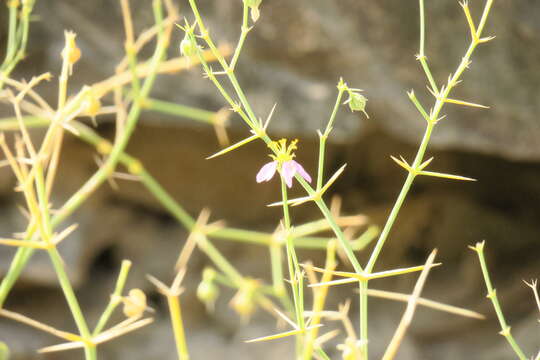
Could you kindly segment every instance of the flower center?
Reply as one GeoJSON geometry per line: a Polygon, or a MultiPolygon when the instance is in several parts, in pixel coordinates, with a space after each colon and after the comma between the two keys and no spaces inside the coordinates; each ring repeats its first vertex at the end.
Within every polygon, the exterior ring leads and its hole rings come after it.
{"type": "Polygon", "coordinates": [[[269,144],[268,147],[274,151],[275,155],[268,155],[273,159],[279,162],[280,165],[287,161],[292,160],[296,155],[292,152],[297,149],[296,145],[298,141],[297,139],[291,141],[287,147],[287,140],[283,138],[278,141],[274,141],[269,144]]]}

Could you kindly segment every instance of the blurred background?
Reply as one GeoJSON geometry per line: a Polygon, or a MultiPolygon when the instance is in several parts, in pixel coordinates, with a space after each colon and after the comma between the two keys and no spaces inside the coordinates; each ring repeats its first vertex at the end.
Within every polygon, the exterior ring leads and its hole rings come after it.
{"type": "MultiPolygon", "coordinates": [[[[538,350],[540,334],[532,292],[521,281],[540,277],[540,71],[540,2],[531,0],[496,1],[484,33],[497,39],[479,47],[454,97],[490,106],[487,110],[446,105],[442,111],[448,116],[437,125],[427,156],[434,156],[433,169],[474,178],[479,181],[463,183],[431,178],[417,178],[379,262],[380,269],[419,265],[434,247],[443,266],[432,271],[422,296],[484,313],[487,320],[471,320],[419,307],[398,359],[446,359],[498,360],[515,358],[503,337],[486,293],[477,258],[466,246],[485,239],[488,265],[513,333],[529,355],[538,350]]],[[[309,172],[315,173],[318,141],[316,130],[324,127],[334,104],[338,79],[342,76],[350,86],[364,89],[370,119],[341,107],[328,151],[327,174],[347,163],[347,170],[332,190],[342,198],[344,214],[367,214],[370,223],[382,226],[406,176],[388,157],[397,154],[412,160],[426,124],[405,94],[412,88],[426,108],[434,101],[426,88],[426,79],[414,55],[418,52],[419,24],[417,1],[388,0],[264,0],[261,9],[261,17],[246,41],[236,72],[258,116],[264,117],[278,103],[270,131],[273,137],[300,138],[298,158],[309,172]]],[[[90,322],[98,317],[112,289],[122,258],[134,261],[127,287],[144,288],[156,313],[153,325],[102,347],[100,359],[173,359],[175,352],[165,302],[145,277],[147,273],[169,282],[177,256],[187,234],[139,183],[120,181],[118,191],[105,184],[70,220],[80,228],[60,247],[90,322]]],[[[145,111],[128,149],[194,217],[204,206],[212,209],[212,220],[223,219],[232,226],[273,232],[280,218],[280,210],[264,206],[279,199],[277,182],[255,184],[255,173],[268,160],[265,145],[256,142],[216,160],[203,160],[221,148],[211,126],[145,111]]],[[[65,28],[76,32],[82,56],[69,83],[71,91],[110,76],[123,53],[124,35],[119,3],[111,0],[75,1],[37,0],[26,59],[12,76],[27,79],[47,71],[59,75],[65,28]]],[[[209,261],[197,251],[191,261],[182,299],[188,340],[193,359],[262,359],[292,358],[292,344],[285,341],[246,345],[242,341],[274,332],[275,320],[260,311],[244,326],[227,304],[234,293],[223,290],[214,313],[209,315],[194,295],[203,268],[209,261]]],[[[47,256],[35,256],[6,303],[5,307],[67,330],[74,327],[47,256]]],[[[426,1],[427,31],[426,54],[439,84],[455,69],[469,44],[468,26],[457,0],[426,1]]],[[[159,76],[152,97],[216,111],[226,104],[197,67],[175,76],[159,76]]],[[[64,150],[53,203],[61,204],[97,169],[93,148],[70,136],[64,150]]],[[[46,356],[36,355],[35,349],[56,343],[57,339],[16,323],[0,318],[0,339],[10,346],[14,359],[75,359],[81,356],[77,351],[46,356]]],[[[241,25],[241,0],[200,1],[201,11],[214,37],[222,44],[236,42],[241,25]]],[[[370,341],[374,359],[384,349],[406,305],[372,298],[370,308],[370,341]]],[[[268,280],[270,271],[266,248],[216,240],[215,244],[244,274],[268,280]]],[[[0,171],[0,226],[2,237],[22,229],[24,222],[16,206],[22,200],[13,194],[14,178],[5,168],[0,171]]],[[[131,0],[135,27],[139,31],[151,25],[153,18],[149,1],[131,0]]],[[[416,276],[373,283],[376,288],[411,293],[416,276]]],[[[315,205],[294,209],[292,221],[301,222],[321,217],[315,205]]],[[[233,142],[249,134],[239,119],[232,116],[228,131],[233,142]]],[[[354,295],[352,287],[333,288],[330,308],[354,295]]],[[[110,138],[114,135],[113,117],[98,117],[100,133],[110,138]]],[[[0,247],[0,274],[8,269],[13,252],[0,247]]],[[[39,87],[46,99],[55,104],[56,81],[39,87]]],[[[322,264],[323,252],[300,252],[300,259],[322,264]]],[[[0,43],[7,41],[7,11],[1,10],[0,43]]],[[[479,18],[483,1],[470,2],[474,18],[479,18]]],[[[186,0],[177,2],[182,14],[192,19],[186,0]]],[[[178,57],[179,30],[169,54],[178,57]]],[[[1,116],[13,116],[10,106],[0,106],[1,116]]]]}

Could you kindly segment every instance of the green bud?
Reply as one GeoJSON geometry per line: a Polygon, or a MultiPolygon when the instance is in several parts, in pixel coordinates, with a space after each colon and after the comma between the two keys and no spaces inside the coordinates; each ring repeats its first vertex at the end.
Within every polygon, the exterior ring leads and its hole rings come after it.
{"type": "Polygon", "coordinates": [[[365,110],[366,105],[367,101],[367,98],[361,94],[356,92],[350,91],[349,94],[349,99],[345,102],[348,103],[348,104],[351,111],[361,111],[369,118],[365,110]]]}
{"type": "Polygon", "coordinates": [[[251,17],[254,23],[257,21],[260,15],[259,7],[262,2],[262,0],[244,0],[245,5],[249,7],[250,9],[251,17]]]}
{"type": "Polygon", "coordinates": [[[194,56],[196,53],[197,48],[197,44],[193,41],[190,38],[187,34],[186,34],[180,44],[180,51],[181,55],[188,57],[194,56]]]}
{"type": "Polygon", "coordinates": [[[219,289],[217,285],[213,281],[209,281],[203,280],[198,286],[196,291],[197,297],[200,301],[204,303],[208,311],[213,311],[215,302],[219,295],[219,289]]]}
{"type": "Polygon", "coordinates": [[[214,281],[217,275],[216,271],[213,268],[209,267],[205,267],[202,274],[203,280],[203,281],[207,281],[210,282],[214,281]]]}

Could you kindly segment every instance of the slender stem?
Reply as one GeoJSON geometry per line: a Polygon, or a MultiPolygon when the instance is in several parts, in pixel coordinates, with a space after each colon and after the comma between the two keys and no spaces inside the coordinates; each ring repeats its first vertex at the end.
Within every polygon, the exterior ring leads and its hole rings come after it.
{"type": "Polygon", "coordinates": [[[125,259],[122,263],[121,268],[116,284],[115,288],[111,296],[109,303],[100,317],[94,330],[91,336],[96,336],[101,333],[110,317],[118,305],[121,303],[120,298],[124,288],[131,265],[131,262],[125,259]]]}
{"type": "Polygon", "coordinates": [[[159,112],[176,116],[183,117],[202,122],[209,124],[214,124],[217,113],[193,107],[188,106],[155,99],[148,99],[145,103],[145,109],[148,110],[159,112]]]}
{"type": "Polygon", "coordinates": [[[499,322],[501,327],[501,331],[500,334],[504,336],[520,360],[526,360],[528,359],[514,338],[506,321],[495,290],[492,285],[483,250],[484,244],[480,243],[475,247],[475,251],[477,252],[486,286],[488,292],[487,297],[491,300],[499,322]]]}
{"type": "Polygon", "coordinates": [[[7,1],[7,5],[9,9],[9,19],[8,34],[7,49],[5,58],[1,68],[10,63],[12,58],[16,51],[16,40],[17,22],[17,18],[19,1],[12,0],[7,1]]]}
{"type": "MultiPolygon", "coordinates": [[[[55,246],[47,251],[48,252],[59,281],[61,287],[69,307],[82,338],[89,340],[91,336],[90,332],[70,282],[64,267],[64,263],[55,246]]],[[[92,360],[96,359],[96,349],[94,345],[90,344],[85,344],[84,348],[86,357],[87,360],[92,360]]]]}
{"type": "MultiPolygon", "coordinates": [[[[320,324],[321,318],[321,313],[324,309],[329,289],[329,285],[314,288],[314,295],[311,321],[310,325],[313,326],[320,324]]],[[[327,244],[327,247],[325,265],[325,271],[322,276],[320,282],[328,282],[332,280],[332,272],[337,265],[336,258],[336,241],[332,241],[327,244]]],[[[316,327],[309,331],[307,335],[303,353],[303,360],[311,360],[313,353],[316,340],[320,329],[316,327]]]]}
{"type": "MultiPolygon", "coordinates": [[[[304,310],[303,301],[299,287],[303,285],[301,280],[303,276],[300,270],[297,257],[290,233],[291,223],[287,201],[288,201],[287,187],[283,175],[280,176],[281,182],[281,188],[283,207],[284,230],[286,238],[286,248],[290,282],[293,295],[294,308],[295,308],[296,323],[300,329],[305,329],[304,316],[304,310]]],[[[296,336],[297,353],[299,356],[302,349],[302,336],[296,336]]]]}
{"type": "Polygon", "coordinates": [[[359,333],[360,337],[360,341],[362,342],[363,350],[361,354],[362,359],[367,360],[368,358],[368,338],[368,281],[364,280],[359,282],[359,294],[360,314],[359,318],[360,324],[360,329],[359,333]]]}
{"type": "MultiPolygon", "coordinates": [[[[351,243],[345,237],[339,226],[336,222],[331,213],[322,199],[315,199],[315,202],[321,211],[323,215],[328,222],[331,228],[336,235],[340,244],[344,251],[348,259],[351,263],[354,269],[358,273],[362,273],[364,272],[354,253],[351,243]]],[[[312,195],[313,191],[304,179],[298,176],[296,178],[300,183],[308,192],[308,194],[312,195]]]]}
{"type": "Polygon", "coordinates": [[[427,63],[427,59],[425,55],[425,27],[424,4],[424,0],[419,0],[420,16],[420,49],[417,58],[420,62],[432,89],[436,93],[438,93],[438,88],[432,74],[430,69],[427,63]]]}
{"type": "Polygon", "coordinates": [[[286,290],[284,282],[284,277],[282,265],[282,248],[281,244],[275,244],[273,243],[269,245],[269,250],[271,262],[271,268],[272,280],[273,288],[275,293],[278,298],[286,297],[286,290]]]}
{"type": "Polygon", "coordinates": [[[146,170],[142,169],[139,175],[142,182],[146,187],[167,210],[183,225],[188,229],[194,228],[195,221],[161,186],[146,170]]]}
{"type": "Polygon", "coordinates": [[[238,286],[242,284],[244,280],[243,276],[233,267],[230,263],[214,246],[207,238],[203,241],[199,242],[199,246],[202,251],[209,257],[220,270],[224,273],[238,286]]]}
{"type": "Polygon", "coordinates": [[[493,4],[493,0],[487,0],[478,26],[477,29],[477,37],[480,38],[481,36],[492,6],[493,4]]]}
{"type": "Polygon", "coordinates": [[[345,88],[342,78],[338,85],[338,94],[330,117],[325,130],[324,133],[319,133],[320,142],[319,146],[319,150],[318,171],[316,188],[317,190],[321,189],[324,175],[324,166],[326,146],[326,141],[329,135],[332,130],[332,126],[338,111],[344,91],[345,91],[346,87],[345,88]]]}
{"type": "Polygon", "coordinates": [[[228,67],[234,70],[246,38],[249,31],[248,22],[248,18],[249,8],[247,4],[245,0],[243,3],[243,18],[240,37],[232,58],[228,67]]]}
{"type": "Polygon", "coordinates": [[[125,45],[125,49],[131,74],[132,74],[132,88],[134,92],[135,97],[137,97],[141,87],[140,82],[137,73],[137,49],[134,42],[134,36],[132,19],[130,7],[129,0],[121,0],[122,15],[126,37],[125,45]]]}
{"type": "Polygon", "coordinates": [[[420,23],[420,34],[419,49],[419,53],[420,57],[425,55],[425,26],[424,5],[424,0],[419,0],[420,23]]]}
{"type": "Polygon", "coordinates": [[[179,360],[189,360],[190,357],[189,354],[186,341],[184,328],[183,324],[182,315],[179,296],[172,295],[167,295],[168,304],[171,317],[171,321],[173,329],[175,342],[177,350],[179,360]]]}

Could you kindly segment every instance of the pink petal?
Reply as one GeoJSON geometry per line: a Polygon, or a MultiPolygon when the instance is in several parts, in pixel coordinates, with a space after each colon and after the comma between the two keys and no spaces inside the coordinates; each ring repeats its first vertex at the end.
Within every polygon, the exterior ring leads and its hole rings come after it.
{"type": "Polygon", "coordinates": [[[266,164],[260,169],[256,176],[256,180],[258,184],[264,181],[269,181],[274,175],[276,171],[278,163],[277,161],[273,161],[266,164]]]}
{"type": "Polygon", "coordinates": [[[312,180],[311,177],[305,170],[302,166],[302,165],[297,162],[293,160],[291,161],[294,162],[294,163],[296,167],[296,171],[308,182],[311,183],[312,180]]]}
{"type": "Polygon", "coordinates": [[[289,161],[284,162],[282,166],[282,175],[288,187],[291,188],[292,186],[292,180],[297,170],[295,163],[297,163],[293,160],[289,160],[289,161]]]}

